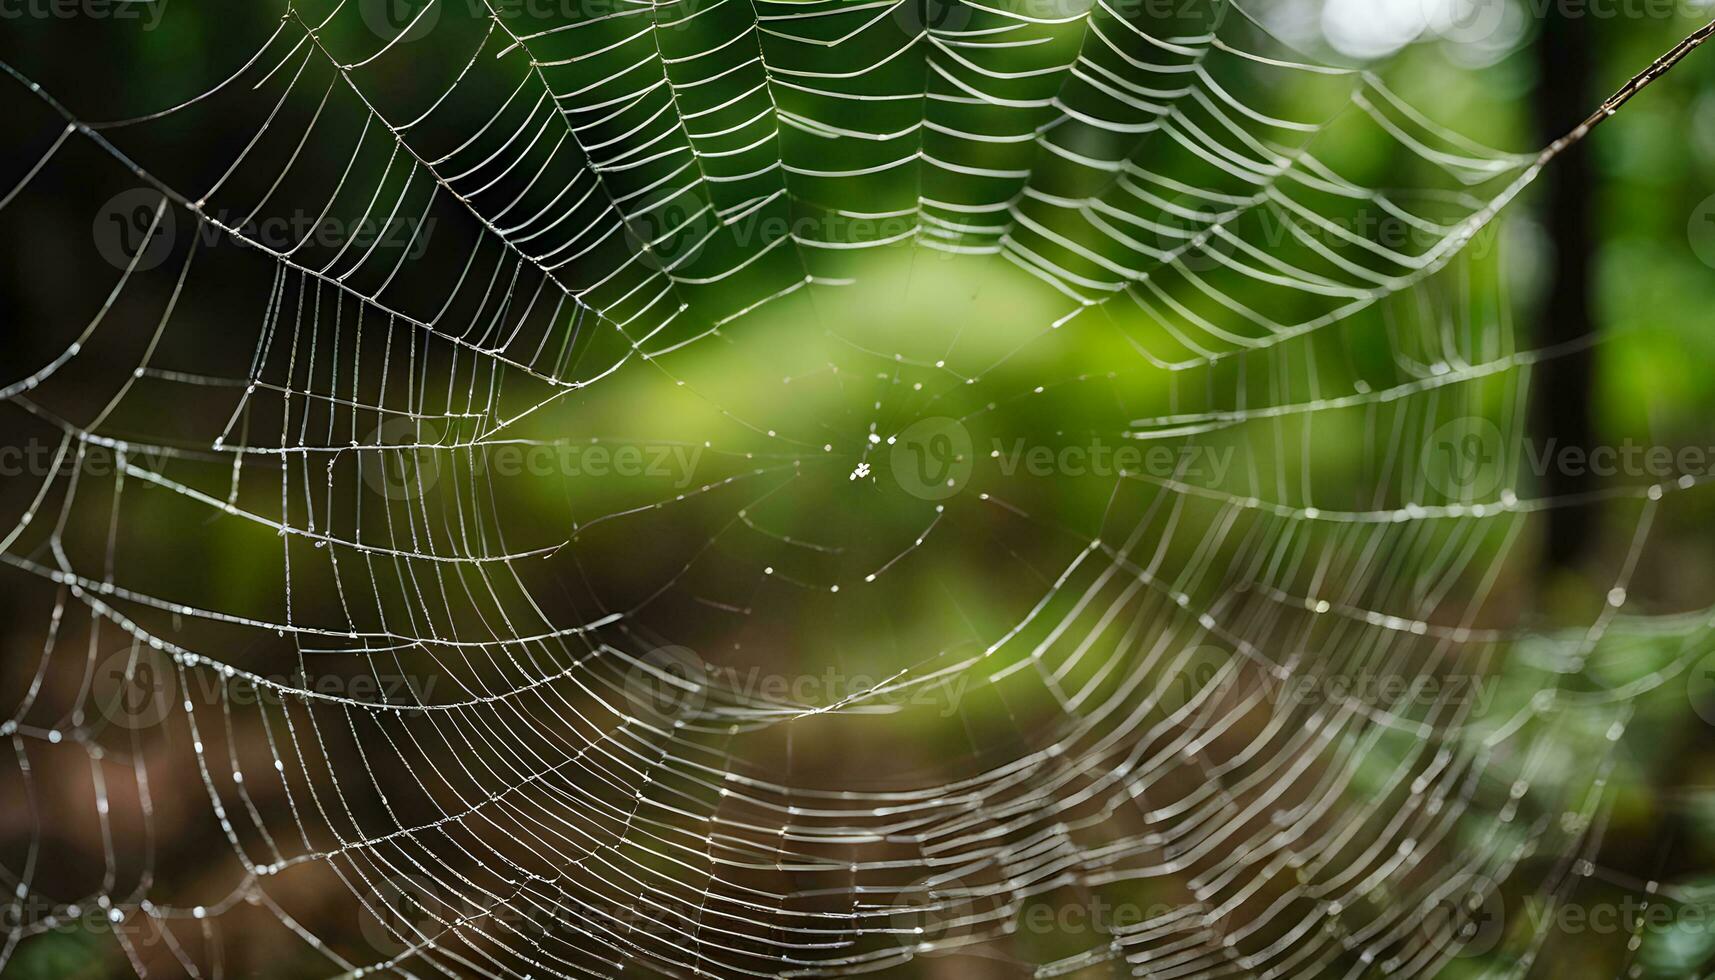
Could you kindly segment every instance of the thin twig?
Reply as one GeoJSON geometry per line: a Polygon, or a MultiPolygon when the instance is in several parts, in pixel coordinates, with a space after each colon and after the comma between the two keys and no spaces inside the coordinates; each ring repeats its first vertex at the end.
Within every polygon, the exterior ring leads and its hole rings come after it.
{"type": "Polygon", "coordinates": [[[1538,166],[1548,163],[1570,146],[1582,140],[1593,130],[1613,115],[1641,91],[1671,70],[1691,52],[1715,36],[1715,20],[1686,38],[1629,81],[1603,104],[1599,109],[1570,132],[1545,148],[1537,160],[1538,166]]]}

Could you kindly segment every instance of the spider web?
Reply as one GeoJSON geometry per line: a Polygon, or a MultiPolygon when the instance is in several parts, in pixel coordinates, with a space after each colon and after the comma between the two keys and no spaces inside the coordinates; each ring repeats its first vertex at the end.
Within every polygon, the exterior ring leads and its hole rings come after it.
{"type": "Polygon", "coordinates": [[[1412,109],[1372,73],[1306,63],[1235,3],[1006,5],[685,0],[560,10],[435,0],[373,32],[375,9],[348,1],[291,4],[225,79],[165,110],[103,122],[8,65],[22,151],[0,218],[60,172],[107,173],[126,196],[93,218],[117,243],[55,315],[88,308],[53,354],[0,387],[17,433],[49,447],[0,544],[40,653],[12,657],[5,885],[12,896],[2,963],[82,920],[139,975],[263,972],[481,976],[830,975],[889,969],[963,951],[1056,974],[1210,977],[1530,972],[1548,930],[1484,918],[1504,890],[1553,905],[1593,874],[1633,702],[1681,674],[1707,621],[1661,625],[1676,653],[1608,690],[1580,673],[1619,617],[1657,511],[1696,478],[1619,487],[1580,502],[1535,497],[1520,458],[1530,370],[1548,357],[1515,335],[1497,216],[1550,159],[1477,146],[1412,109]],[[1598,503],[1621,516],[1600,610],[1563,634],[1523,633],[1515,550],[1548,508],[1598,503]],[[1087,448],[1101,440],[1170,462],[1045,477],[1002,465],[1014,447],[1087,448]],[[1024,925],[1039,907],[1137,910],[1051,935],[1024,925]],[[234,136],[223,159],[185,158],[175,141],[208,129],[234,136]],[[643,475],[613,472],[630,446],[643,475]]]}

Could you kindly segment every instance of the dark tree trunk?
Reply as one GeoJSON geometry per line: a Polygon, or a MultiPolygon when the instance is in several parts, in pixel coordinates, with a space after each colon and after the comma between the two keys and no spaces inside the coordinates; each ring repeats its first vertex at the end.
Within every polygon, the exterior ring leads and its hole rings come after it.
{"type": "MultiPolygon", "coordinates": [[[[1595,239],[1593,200],[1594,179],[1588,139],[1569,147],[1542,175],[1546,185],[1545,220],[1554,251],[1537,333],[1537,347],[1552,347],[1589,338],[1595,331],[1592,309],[1595,239]]],[[[1535,113],[1543,145],[1563,136],[1584,120],[1597,103],[1591,18],[1549,12],[1536,47],[1540,78],[1535,92],[1535,113]]],[[[1552,439],[1560,446],[1590,447],[1594,440],[1593,413],[1594,351],[1584,345],[1535,367],[1533,435],[1540,444],[1552,439]]],[[[1572,565],[1582,556],[1589,516],[1581,507],[1549,508],[1545,560],[1552,568],[1572,565]]],[[[1552,497],[1575,495],[1590,489],[1589,477],[1549,471],[1540,492],[1552,497]]]]}

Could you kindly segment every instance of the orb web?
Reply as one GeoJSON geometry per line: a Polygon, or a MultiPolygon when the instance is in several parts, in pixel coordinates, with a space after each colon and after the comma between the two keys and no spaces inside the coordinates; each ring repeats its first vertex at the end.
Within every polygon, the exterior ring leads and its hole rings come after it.
{"type": "Polygon", "coordinates": [[[10,495],[0,560],[31,625],[10,671],[6,961],[86,919],[107,955],[140,975],[216,976],[235,966],[357,976],[820,976],[904,968],[944,955],[989,956],[1043,975],[1320,976],[1527,970],[1547,930],[1489,915],[1505,888],[1553,905],[1591,874],[1632,701],[1681,674],[1705,622],[1670,624],[1679,654],[1610,691],[1570,683],[1607,645],[1658,510],[1698,485],[1691,477],[1603,491],[1628,531],[1605,573],[1606,603],[1570,631],[1528,633],[1517,624],[1514,550],[1558,500],[1535,494],[1522,457],[1531,370],[1553,356],[1515,329],[1501,213],[1553,156],[1490,150],[1412,108],[1373,73],[1310,63],[1240,6],[688,0],[556,8],[437,0],[389,18],[351,1],[290,3],[261,35],[221,43],[224,76],[168,107],[112,121],[7,64],[22,153],[0,205],[9,242],[26,242],[32,192],[61,173],[104,173],[115,196],[87,193],[95,241],[80,295],[56,298],[49,356],[8,370],[0,401],[42,465],[10,495]],[[230,135],[217,159],[175,152],[199,128],[230,135]]]}

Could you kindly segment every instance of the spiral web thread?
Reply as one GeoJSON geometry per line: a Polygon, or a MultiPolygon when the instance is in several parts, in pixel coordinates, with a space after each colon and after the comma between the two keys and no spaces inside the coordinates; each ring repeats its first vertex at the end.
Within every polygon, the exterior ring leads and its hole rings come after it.
{"type": "Polygon", "coordinates": [[[1552,905],[1592,874],[1632,701],[1680,675],[1706,620],[1663,625],[1684,654],[1613,690],[1565,690],[1620,616],[1658,508],[1699,486],[1694,477],[1604,492],[1629,529],[1604,608],[1581,630],[1532,639],[1556,665],[1522,711],[1485,714],[1462,687],[1392,704],[1354,692],[1281,697],[1308,679],[1503,675],[1522,638],[1489,603],[1508,589],[1508,551],[1548,508],[1591,502],[1536,498],[1516,475],[1530,368],[1562,352],[1518,346],[1494,256],[1471,253],[1544,161],[1476,146],[1410,108],[1372,74],[1304,63],[1234,3],[1187,4],[1177,19],[1110,5],[956,6],[928,19],[908,2],[640,2],[554,22],[436,0],[378,44],[353,3],[294,4],[229,79],[180,105],[135,120],[91,122],[11,68],[28,155],[0,211],[84,150],[150,191],[145,231],[180,230],[168,261],[89,269],[97,308],[59,355],[0,387],[15,424],[52,432],[54,464],[7,525],[0,554],[35,616],[40,655],[3,732],[13,749],[7,808],[29,841],[0,868],[13,907],[1,963],[65,922],[96,913],[139,975],[218,976],[269,925],[331,974],[828,976],[890,967],[964,948],[1026,961],[1008,939],[1030,902],[1149,885],[1171,908],[1027,962],[1041,976],[1091,970],[1150,977],[1436,975],[1450,963],[1524,975],[1547,934],[1513,935],[1505,962],[1471,957],[1472,929],[1424,927],[1434,908],[1474,909],[1507,882],[1552,905]],[[705,397],[678,366],[710,346],[743,349],[746,326],[783,308],[820,333],[869,252],[899,247],[945,278],[1005,260],[1061,311],[1019,347],[978,362],[848,346],[873,372],[916,380],[914,412],[973,424],[1063,392],[1154,384],[1159,406],[1103,418],[1106,433],[1146,445],[1238,447],[1225,479],[1122,473],[1096,534],[1065,527],[980,477],[943,505],[921,504],[898,555],[877,566],[828,561],[788,575],[781,556],[814,547],[769,525],[761,506],[819,471],[853,483],[892,428],[850,453],[705,397]],[[972,540],[976,520],[1055,545],[1013,556],[1037,586],[1002,631],[942,650],[830,704],[778,703],[694,677],[694,710],[666,719],[637,705],[636,678],[660,674],[649,651],[680,638],[644,604],[571,613],[538,572],[577,553],[574,534],[510,520],[478,460],[499,445],[541,445],[533,422],[633,371],[704,399],[738,437],[709,447],[727,473],[581,522],[627,524],[641,542],[678,509],[708,507],[726,518],[654,595],[687,595],[721,618],[764,617],[770,605],[852,601],[929,552],[972,540]],[[871,704],[954,682],[1047,710],[1001,759],[974,750],[943,780],[796,785],[744,746],[830,714],[883,726],[871,704]],[[256,218],[290,212],[435,222],[409,249],[259,240],[256,218]],[[216,589],[168,591],[174,549],[223,533],[266,570],[266,608],[216,589]],[[1419,449],[1441,425],[1492,419],[1506,448],[1487,486],[1446,488],[1419,449]],[[171,819],[212,821],[231,853],[156,854],[161,769],[194,767],[202,792],[171,819]],[[131,684],[152,665],[173,675],[158,727],[131,730],[100,711],[104,670],[131,684]],[[77,897],[39,891],[55,831],[98,833],[105,866],[77,897]],[[1119,339],[1130,360],[1107,371],[1021,379],[1011,364],[1097,336],[1119,339]],[[229,159],[184,166],[150,132],[215,118],[248,134],[229,159]],[[437,685],[383,701],[278,678],[287,669],[436,677],[437,685]],[[128,367],[93,406],[67,407],[55,385],[93,357],[128,367]],[[216,299],[198,259],[264,274],[243,316],[216,299]],[[1343,146],[1383,140],[1395,156],[1387,191],[1347,178],[1343,146]],[[694,567],[714,551],[760,600],[709,593],[694,567]],[[1312,449],[1326,438],[1362,444],[1361,473],[1330,474],[1312,449]],[[239,347],[204,350],[176,326],[216,318],[239,347]],[[379,922],[380,942],[353,944],[328,907],[379,922]],[[192,405],[194,440],[137,406],[192,405]],[[187,863],[235,869],[197,879],[209,897],[180,901],[187,863]],[[373,75],[409,63],[411,91],[374,91],[373,75]],[[1406,246],[1373,240],[1364,219],[1409,231],[1406,246]],[[1188,697],[1177,696],[1209,649],[1222,654],[1188,697]],[[333,159],[334,183],[299,178],[313,158],[333,159]],[[1360,335],[1389,357],[1359,364],[1349,352],[1360,335]],[[1315,87],[1319,111],[1278,103],[1315,87]],[[230,697],[237,679],[269,696],[230,697]]]}

